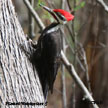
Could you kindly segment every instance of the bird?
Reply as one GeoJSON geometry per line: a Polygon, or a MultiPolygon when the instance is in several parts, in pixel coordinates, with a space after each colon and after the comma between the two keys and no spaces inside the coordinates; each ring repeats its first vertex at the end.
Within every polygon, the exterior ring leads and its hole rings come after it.
{"type": "Polygon", "coordinates": [[[46,6],[42,4],[40,4],[41,7],[47,11],[54,17],[55,21],[55,22],[52,23],[43,30],[37,42],[37,44],[35,48],[36,49],[33,53],[32,58],[32,60],[35,66],[38,73],[39,77],[42,87],[43,93],[45,100],[47,100],[48,93],[50,90],[52,94],[53,92],[53,87],[56,77],[58,69],[60,66],[60,56],[62,48],[62,34],[60,28],[60,27],[68,22],[73,20],[74,19],[74,15],[62,9],[53,9],[49,8],[46,6]]]}

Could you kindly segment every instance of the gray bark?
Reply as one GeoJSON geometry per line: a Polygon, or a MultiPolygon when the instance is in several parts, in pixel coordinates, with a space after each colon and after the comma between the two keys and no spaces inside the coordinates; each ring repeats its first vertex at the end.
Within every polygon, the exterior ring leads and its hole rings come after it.
{"type": "Polygon", "coordinates": [[[30,45],[27,41],[23,31],[19,23],[15,13],[13,5],[11,0],[0,0],[0,103],[1,107],[5,108],[9,107],[14,108],[23,108],[30,107],[41,108],[45,107],[41,105],[40,106],[34,105],[36,106],[31,106],[19,105],[15,106],[11,105],[5,105],[6,102],[30,102],[34,103],[39,102],[43,103],[44,101],[43,95],[41,87],[38,76],[36,70],[32,65],[24,52],[21,48],[21,44],[23,44],[25,49],[29,52],[33,49],[30,48],[30,45]]]}

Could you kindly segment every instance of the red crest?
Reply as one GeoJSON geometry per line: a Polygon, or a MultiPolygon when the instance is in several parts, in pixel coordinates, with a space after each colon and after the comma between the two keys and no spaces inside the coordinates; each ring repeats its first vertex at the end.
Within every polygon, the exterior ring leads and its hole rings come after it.
{"type": "Polygon", "coordinates": [[[74,19],[74,16],[68,12],[62,9],[53,9],[54,12],[58,12],[62,14],[66,19],[68,21],[70,21],[74,19]]]}

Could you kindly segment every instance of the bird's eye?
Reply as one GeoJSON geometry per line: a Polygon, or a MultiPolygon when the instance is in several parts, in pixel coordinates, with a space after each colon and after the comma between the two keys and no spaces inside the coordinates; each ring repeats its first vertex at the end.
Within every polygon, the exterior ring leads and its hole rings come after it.
{"type": "Polygon", "coordinates": [[[66,18],[58,12],[56,12],[57,15],[61,20],[66,21],[66,18]]]}

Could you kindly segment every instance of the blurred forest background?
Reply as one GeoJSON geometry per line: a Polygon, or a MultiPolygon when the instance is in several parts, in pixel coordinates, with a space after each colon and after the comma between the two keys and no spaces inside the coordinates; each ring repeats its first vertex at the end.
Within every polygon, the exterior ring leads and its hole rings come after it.
{"type": "MultiPolygon", "coordinates": [[[[80,77],[85,84],[87,86],[95,100],[100,103],[98,104],[101,108],[108,108],[108,55],[108,11],[105,11],[104,7],[97,1],[99,0],[29,0],[33,2],[33,7],[35,10],[39,15],[43,22],[46,26],[55,20],[49,14],[40,7],[39,8],[39,3],[41,2],[47,6],[51,8],[63,8],[68,11],[75,15],[75,18],[73,22],[68,22],[70,23],[64,26],[64,27],[66,42],[66,47],[65,51],[68,58],[70,62],[74,65],[77,72],[80,77]],[[87,82],[88,78],[88,74],[90,79],[89,83],[87,82]],[[80,62],[77,61],[79,60],[80,62]]],[[[89,104],[83,101],[84,97],[82,92],[80,88],[76,85],[66,70],[65,71],[66,95],[66,100],[67,108],[89,108],[89,104]]],[[[23,0],[13,0],[13,4],[14,4],[17,15],[25,33],[26,34],[31,37],[36,39],[38,38],[40,34],[40,30],[38,26],[34,20],[33,21],[33,27],[31,32],[30,28],[31,30],[30,23],[31,14],[28,10],[23,2],[23,0]]],[[[52,95],[49,92],[48,100],[48,104],[47,108],[63,108],[62,97],[63,96],[62,89],[62,77],[61,70],[60,68],[54,85],[54,91],[52,95]]],[[[108,6],[108,1],[104,0],[104,1],[108,6]]]]}

